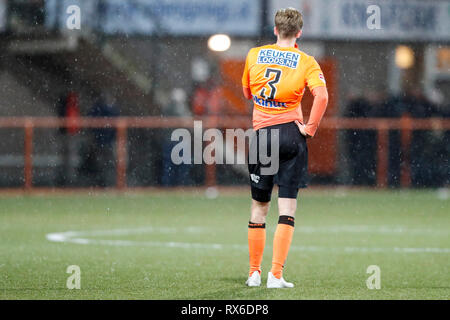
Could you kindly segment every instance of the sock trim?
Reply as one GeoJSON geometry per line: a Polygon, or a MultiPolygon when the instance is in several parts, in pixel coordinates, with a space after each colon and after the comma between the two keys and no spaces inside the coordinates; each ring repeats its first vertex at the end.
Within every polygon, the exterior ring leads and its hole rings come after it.
{"type": "Polygon", "coordinates": [[[265,223],[254,223],[250,221],[249,220],[248,228],[265,228],[265,223]]]}
{"type": "Polygon", "coordinates": [[[285,215],[280,215],[282,216],[279,216],[278,224],[284,224],[289,225],[293,227],[294,227],[295,220],[294,217],[285,215]]]}

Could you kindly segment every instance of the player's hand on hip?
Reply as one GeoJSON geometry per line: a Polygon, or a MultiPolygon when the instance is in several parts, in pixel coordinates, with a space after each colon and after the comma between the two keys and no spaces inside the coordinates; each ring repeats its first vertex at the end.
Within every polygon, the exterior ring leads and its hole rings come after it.
{"type": "Polygon", "coordinates": [[[312,137],[306,132],[306,127],[303,123],[302,125],[298,120],[295,120],[295,122],[298,127],[301,134],[307,138],[308,138],[312,137]]]}

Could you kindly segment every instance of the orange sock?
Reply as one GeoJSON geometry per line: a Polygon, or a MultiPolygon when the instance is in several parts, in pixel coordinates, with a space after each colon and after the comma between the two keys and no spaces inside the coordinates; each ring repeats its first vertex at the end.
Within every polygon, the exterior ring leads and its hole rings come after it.
{"type": "Polygon", "coordinates": [[[279,221],[275,233],[273,243],[273,252],[272,267],[271,272],[277,279],[281,278],[282,274],[283,267],[288,254],[294,231],[294,217],[284,215],[279,217],[279,221]]]}
{"type": "Polygon", "coordinates": [[[250,267],[249,276],[253,274],[254,271],[261,273],[261,265],[265,244],[266,236],[265,223],[255,223],[249,222],[248,229],[248,239],[249,253],[250,267]]]}

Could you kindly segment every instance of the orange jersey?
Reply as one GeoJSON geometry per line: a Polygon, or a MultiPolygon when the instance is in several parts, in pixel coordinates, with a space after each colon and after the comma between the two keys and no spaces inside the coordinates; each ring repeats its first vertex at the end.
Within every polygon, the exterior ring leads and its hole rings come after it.
{"type": "Polygon", "coordinates": [[[246,88],[250,88],[253,98],[254,107],[253,114],[253,126],[255,130],[272,125],[290,122],[297,120],[303,123],[303,117],[301,107],[301,101],[307,85],[310,91],[319,86],[326,86],[324,77],[321,68],[314,58],[299,50],[297,44],[295,47],[282,47],[275,44],[252,48],[248,54],[242,79],[242,85],[246,88]]]}

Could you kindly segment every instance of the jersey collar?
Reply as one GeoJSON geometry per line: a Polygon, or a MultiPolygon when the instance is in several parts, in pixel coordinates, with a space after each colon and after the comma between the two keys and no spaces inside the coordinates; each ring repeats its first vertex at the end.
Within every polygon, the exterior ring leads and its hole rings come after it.
{"type": "MultiPolygon", "coordinates": [[[[299,49],[299,47],[297,43],[295,43],[294,48],[299,49]]],[[[279,48],[283,48],[286,49],[283,47],[279,47],[276,43],[273,45],[279,48]]]]}

